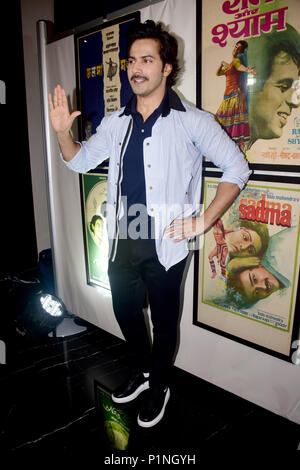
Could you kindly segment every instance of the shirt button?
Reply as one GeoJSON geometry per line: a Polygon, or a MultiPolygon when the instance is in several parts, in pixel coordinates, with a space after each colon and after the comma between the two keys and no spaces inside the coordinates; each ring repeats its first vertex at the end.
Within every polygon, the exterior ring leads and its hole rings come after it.
{"type": "Polygon", "coordinates": [[[151,144],[148,142],[145,144],[148,146],[151,144]]]}
{"type": "Polygon", "coordinates": [[[141,132],[144,133],[144,129],[141,129],[141,132]]]}
{"type": "Polygon", "coordinates": [[[151,185],[149,188],[151,191],[153,189],[151,185]]]}
{"type": "Polygon", "coordinates": [[[147,167],[150,168],[151,166],[151,164],[148,164],[147,167]]]}

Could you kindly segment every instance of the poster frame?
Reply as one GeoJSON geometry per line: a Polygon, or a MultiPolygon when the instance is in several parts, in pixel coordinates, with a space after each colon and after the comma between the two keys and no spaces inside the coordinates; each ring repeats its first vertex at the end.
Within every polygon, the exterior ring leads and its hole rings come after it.
{"type": "MultiPolygon", "coordinates": [[[[200,276],[199,272],[200,264],[200,256],[202,256],[202,250],[196,250],[194,254],[194,280],[193,293],[193,319],[192,324],[211,332],[259,351],[290,363],[298,364],[298,359],[295,363],[295,350],[300,344],[300,298],[299,291],[300,277],[298,281],[297,291],[295,295],[295,300],[293,326],[291,333],[290,347],[289,356],[256,343],[212,326],[198,320],[199,306],[199,280],[200,276]]],[[[283,183],[282,175],[269,175],[267,179],[265,175],[254,174],[249,177],[249,182],[266,182],[283,183]]],[[[210,168],[203,171],[203,178],[209,177],[219,180],[220,178],[220,172],[210,168]]],[[[287,177],[284,178],[284,183],[294,184],[295,186],[299,186],[299,179],[295,176],[287,177]]]]}
{"type": "Polygon", "coordinates": [[[80,196],[82,211],[81,209],[82,223],[82,227],[84,246],[84,253],[86,273],[86,278],[87,284],[93,287],[98,287],[102,288],[106,290],[110,290],[110,287],[99,281],[96,281],[91,275],[89,267],[89,260],[88,241],[88,237],[86,223],[86,210],[84,188],[84,177],[95,176],[95,175],[100,176],[108,176],[108,168],[101,168],[97,167],[97,169],[92,170],[87,173],[81,174],[79,175],[80,189],[80,196]]]}
{"type": "MultiPolygon", "coordinates": [[[[205,73],[202,69],[203,44],[202,37],[202,26],[205,21],[205,19],[202,8],[203,0],[196,0],[196,49],[197,53],[196,60],[196,106],[201,110],[203,105],[202,94],[202,84],[206,78],[205,73]]],[[[300,178],[300,165],[289,165],[266,163],[259,163],[249,162],[249,166],[251,170],[268,171],[272,171],[295,173],[299,173],[300,178]]],[[[215,168],[215,165],[211,162],[205,159],[204,158],[203,163],[204,168],[215,168]]]]}

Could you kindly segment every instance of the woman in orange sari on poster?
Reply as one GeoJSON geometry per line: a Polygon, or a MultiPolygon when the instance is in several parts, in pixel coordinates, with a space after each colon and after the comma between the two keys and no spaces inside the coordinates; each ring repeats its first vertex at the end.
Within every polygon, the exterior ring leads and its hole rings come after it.
{"type": "Polygon", "coordinates": [[[242,83],[244,73],[256,74],[254,67],[248,67],[245,57],[248,45],[246,41],[238,41],[235,46],[232,53],[233,59],[231,63],[222,61],[216,73],[219,76],[225,75],[226,79],[226,86],[223,100],[216,113],[217,120],[222,126],[228,134],[237,144],[242,151],[247,150],[247,145],[250,141],[250,132],[248,119],[247,92],[246,86],[242,83]]]}

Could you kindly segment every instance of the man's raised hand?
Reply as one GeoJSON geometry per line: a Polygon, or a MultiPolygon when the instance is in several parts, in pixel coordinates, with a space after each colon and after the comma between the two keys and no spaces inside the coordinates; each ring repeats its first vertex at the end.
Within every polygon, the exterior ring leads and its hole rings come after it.
{"type": "Polygon", "coordinates": [[[51,93],[48,94],[48,98],[50,114],[50,118],[52,126],[55,132],[59,134],[62,133],[68,133],[72,126],[74,119],[82,113],[79,111],[75,111],[70,114],[68,103],[65,90],[59,84],[54,88],[53,101],[51,93]]]}

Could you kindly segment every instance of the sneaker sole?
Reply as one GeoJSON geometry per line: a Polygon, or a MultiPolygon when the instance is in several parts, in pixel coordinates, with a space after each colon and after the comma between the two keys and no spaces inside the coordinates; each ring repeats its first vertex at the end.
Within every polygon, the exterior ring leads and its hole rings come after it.
{"type": "Polygon", "coordinates": [[[142,421],[138,415],[137,421],[139,425],[140,426],[146,428],[152,427],[160,422],[164,415],[165,409],[170,397],[170,389],[168,388],[167,392],[165,397],[164,404],[161,411],[157,416],[157,417],[153,419],[154,420],[148,422],[146,421],[142,421]]]}
{"type": "Polygon", "coordinates": [[[112,401],[116,403],[126,403],[131,401],[138,397],[141,393],[149,388],[149,381],[146,381],[137,388],[134,393],[125,397],[120,398],[116,397],[112,394],[112,401]]]}

